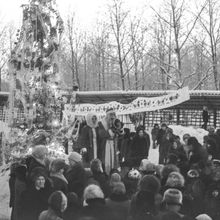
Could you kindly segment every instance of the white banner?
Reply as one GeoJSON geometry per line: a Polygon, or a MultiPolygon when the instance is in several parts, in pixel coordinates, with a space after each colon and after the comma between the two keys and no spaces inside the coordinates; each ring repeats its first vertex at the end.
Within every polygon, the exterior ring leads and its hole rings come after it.
{"type": "Polygon", "coordinates": [[[137,113],[149,111],[153,111],[168,108],[177,105],[190,99],[189,91],[188,86],[184,88],[176,91],[170,94],[158,97],[144,98],[146,97],[139,97],[130,103],[128,104],[122,104],[118,102],[113,102],[102,104],[77,104],[72,106],[68,105],[65,106],[64,114],[64,118],[66,116],[85,116],[90,112],[94,112],[99,116],[105,115],[106,114],[106,110],[112,108],[114,109],[117,115],[124,115],[137,113]]]}

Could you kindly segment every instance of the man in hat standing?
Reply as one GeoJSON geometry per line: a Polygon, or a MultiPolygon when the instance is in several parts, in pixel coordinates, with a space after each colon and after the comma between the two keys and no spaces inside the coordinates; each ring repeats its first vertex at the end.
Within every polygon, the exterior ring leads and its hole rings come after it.
{"type": "Polygon", "coordinates": [[[106,111],[106,116],[102,121],[98,123],[98,135],[99,139],[98,144],[98,157],[102,162],[104,164],[105,170],[106,173],[109,174],[112,168],[117,168],[118,164],[117,147],[117,135],[114,131],[114,122],[116,118],[116,114],[114,110],[111,108],[106,111]]]}

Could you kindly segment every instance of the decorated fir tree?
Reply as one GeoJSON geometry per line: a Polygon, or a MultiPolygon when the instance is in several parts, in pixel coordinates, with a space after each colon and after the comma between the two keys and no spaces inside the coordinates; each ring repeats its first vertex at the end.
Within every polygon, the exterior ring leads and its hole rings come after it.
{"type": "Polygon", "coordinates": [[[17,35],[17,41],[11,55],[9,62],[10,86],[10,99],[9,110],[10,114],[9,118],[9,122],[11,126],[14,124],[16,116],[15,108],[22,108],[24,112],[24,122],[31,126],[32,122],[44,128],[55,117],[56,111],[59,105],[56,98],[56,89],[59,85],[59,46],[63,30],[63,22],[55,6],[55,0],[30,0],[28,4],[22,5],[23,13],[23,19],[21,29],[18,30],[17,35]]]}

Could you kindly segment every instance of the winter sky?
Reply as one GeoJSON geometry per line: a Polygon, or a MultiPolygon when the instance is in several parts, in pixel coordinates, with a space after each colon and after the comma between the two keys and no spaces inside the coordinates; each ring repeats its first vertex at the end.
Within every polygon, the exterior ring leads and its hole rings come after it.
{"type": "MultiPolygon", "coordinates": [[[[92,24],[90,23],[95,23],[98,16],[102,12],[109,0],[56,0],[57,5],[60,13],[62,17],[64,17],[69,13],[74,11],[79,19],[83,26],[88,27],[92,24]]],[[[22,19],[22,15],[21,4],[27,3],[29,1],[27,0],[0,0],[0,17],[2,21],[7,22],[14,22],[16,26],[21,24],[22,19]]],[[[143,9],[143,7],[149,4],[153,6],[157,6],[161,0],[156,0],[152,1],[150,0],[125,0],[127,6],[129,10],[134,11],[138,10],[143,9]]]]}

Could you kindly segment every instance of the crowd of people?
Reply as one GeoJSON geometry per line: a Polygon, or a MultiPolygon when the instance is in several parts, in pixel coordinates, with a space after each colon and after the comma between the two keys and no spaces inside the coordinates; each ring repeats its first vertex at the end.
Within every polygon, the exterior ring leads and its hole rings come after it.
{"type": "Polygon", "coordinates": [[[192,137],[188,134],[183,135],[183,141],[165,124],[160,125],[156,124],[152,130],[150,138],[143,126],[139,126],[134,133],[125,127],[122,133],[118,132],[117,128],[122,128],[121,121],[115,121],[115,112],[109,111],[105,121],[97,122],[97,118],[91,114],[87,116],[87,122],[81,130],[78,142],[81,150],[68,153],[68,162],[60,158],[51,160],[47,156],[48,148],[44,145],[37,145],[32,147],[32,154],[28,156],[21,162],[12,164],[9,183],[11,195],[10,202],[12,209],[11,220],[120,220],[176,220],[180,219],[215,220],[220,219],[220,131],[210,127],[208,135],[204,137],[204,143],[200,144],[196,137],[192,137]],[[153,142],[153,148],[159,148],[159,164],[152,163],[148,158],[151,138],[153,142]],[[115,123],[114,128],[108,122],[109,118],[115,123]]]}

